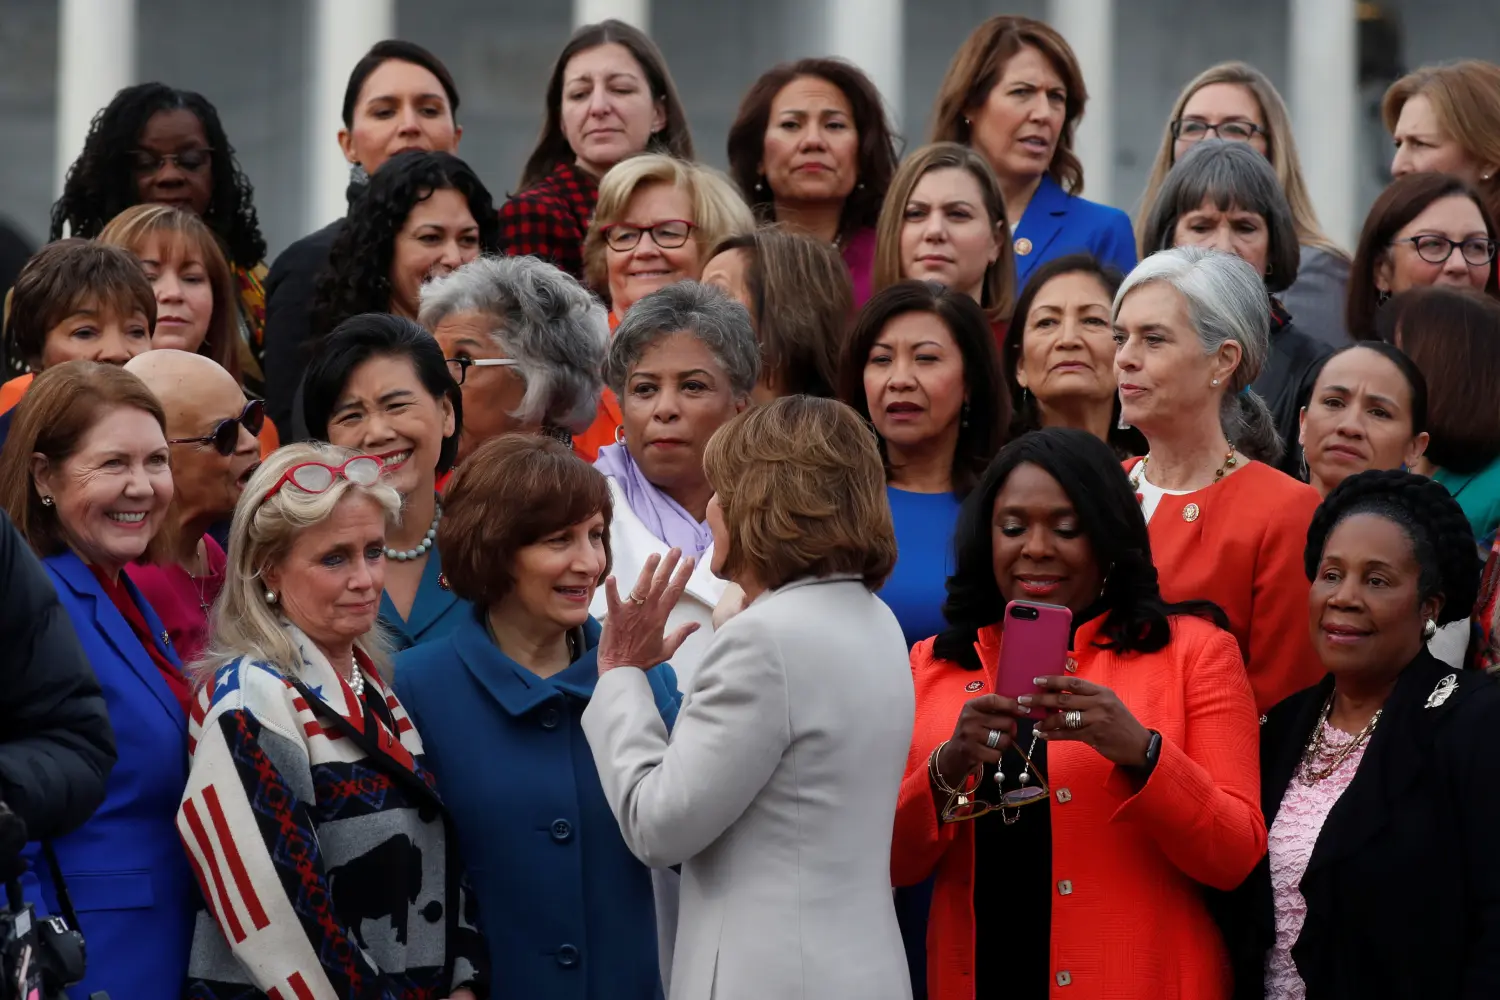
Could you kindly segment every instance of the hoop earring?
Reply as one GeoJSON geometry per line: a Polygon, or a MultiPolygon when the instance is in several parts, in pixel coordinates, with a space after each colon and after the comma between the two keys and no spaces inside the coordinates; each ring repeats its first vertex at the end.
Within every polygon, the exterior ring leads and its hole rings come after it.
{"type": "Polygon", "coordinates": [[[624,431],[623,429],[623,425],[617,425],[615,432],[615,443],[623,448],[628,449],[624,431]]]}

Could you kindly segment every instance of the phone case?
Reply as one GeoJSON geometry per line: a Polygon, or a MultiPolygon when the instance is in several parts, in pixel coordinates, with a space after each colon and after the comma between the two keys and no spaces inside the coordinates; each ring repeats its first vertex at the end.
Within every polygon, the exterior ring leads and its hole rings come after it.
{"type": "Polygon", "coordinates": [[[1033,682],[1036,677],[1063,674],[1068,653],[1071,625],[1071,612],[1065,607],[1025,601],[1012,601],[1006,606],[1003,622],[1003,638],[995,684],[995,692],[1010,699],[1037,691],[1033,682]]]}

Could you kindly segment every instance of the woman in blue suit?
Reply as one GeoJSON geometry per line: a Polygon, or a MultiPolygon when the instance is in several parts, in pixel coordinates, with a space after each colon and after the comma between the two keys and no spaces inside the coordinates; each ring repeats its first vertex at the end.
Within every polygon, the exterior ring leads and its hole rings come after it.
{"type": "Polygon", "coordinates": [[[1057,257],[1084,251],[1127,274],[1138,261],[1130,218],[1120,210],[1083,199],[1082,165],[1072,149],[1075,130],[1088,98],[1077,58],[1064,38],[1043,22],[1020,16],[994,16],[976,28],[954,58],[942,84],[934,113],[933,141],[953,141],[973,146],[989,161],[1001,183],[1013,240],[1017,288],[1024,287],[1035,267],[1057,257]]]}
{"type": "Polygon", "coordinates": [[[30,844],[27,895],[40,911],[69,917],[85,935],[88,953],[87,974],[71,995],[83,997],[105,990],[113,1000],[153,1000],[181,995],[198,895],[174,818],[187,780],[187,706],[190,688],[159,619],[122,571],[126,564],[149,555],[173,494],[161,405],[136,377],[112,365],[75,360],[40,373],[19,405],[0,460],[0,500],[21,533],[40,556],[101,685],[118,746],[118,761],[108,779],[104,803],[79,830],[44,844],[55,857],[65,884],[56,884],[44,845],[30,844]]]}
{"type": "MultiPolygon", "coordinates": [[[[493,995],[571,1000],[659,1000],[663,996],[652,873],[629,852],[605,798],[580,721],[597,681],[596,647],[601,629],[587,611],[596,588],[609,572],[610,492],[604,477],[558,442],[542,436],[506,435],[484,443],[453,477],[438,539],[451,587],[476,609],[444,637],[398,655],[395,690],[422,736],[441,794],[452,815],[490,948],[493,995]]],[[[663,665],[648,674],[664,727],[674,722],[680,699],[671,667],[663,665]]]]}
{"type": "Polygon", "coordinates": [[[387,533],[385,580],[380,619],[399,650],[441,638],[469,617],[472,609],[447,586],[435,539],[445,512],[436,485],[455,465],[462,428],[462,396],[440,348],[430,333],[411,320],[387,313],[371,313],[348,318],[318,342],[304,377],[303,414],[311,437],[383,459],[386,479],[403,497],[402,521],[387,533]]]}

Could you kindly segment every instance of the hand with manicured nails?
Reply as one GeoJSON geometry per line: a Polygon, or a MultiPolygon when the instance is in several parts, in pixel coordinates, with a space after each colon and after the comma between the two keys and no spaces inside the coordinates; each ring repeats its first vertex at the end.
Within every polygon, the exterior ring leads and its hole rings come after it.
{"type": "Polygon", "coordinates": [[[1041,708],[1049,714],[1036,726],[1039,737],[1050,742],[1077,741],[1090,746],[1111,762],[1123,766],[1144,767],[1151,740],[1150,731],[1140,723],[1112,690],[1075,676],[1047,676],[1034,680],[1041,693],[1023,696],[1018,699],[1020,706],[1041,708]],[[1082,725],[1078,728],[1067,728],[1065,714],[1068,710],[1082,712],[1082,725]]]}
{"type": "Polygon", "coordinates": [[[999,762],[1003,751],[1012,746],[1017,727],[1016,718],[1026,714],[1015,700],[995,694],[985,694],[969,700],[962,709],[952,737],[944,747],[936,763],[937,770],[950,787],[957,788],[975,767],[999,762]],[[986,744],[992,729],[1001,733],[997,746],[992,749],[986,744]]]}
{"type": "Polygon", "coordinates": [[[668,618],[682,596],[694,567],[693,558],[682,559],[680,549],[672,548],[664,558],[654,553],[647,559],[633,589],[623,601],[619,595],[615,578],[611,575],[605,582],[607,614],[598,646],[598,669],[601,676],[615,667],[652,668],[670,659],[686,639],[700,627],[696,622],[687,623],[668,635],[664,632],[668,618]]]}

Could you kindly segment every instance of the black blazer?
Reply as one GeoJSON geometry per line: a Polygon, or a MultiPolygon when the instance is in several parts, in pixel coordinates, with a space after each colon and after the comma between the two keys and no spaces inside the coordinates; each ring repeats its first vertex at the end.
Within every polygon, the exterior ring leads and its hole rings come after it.
{"type": "Polygon", "coordinates": [[[340,219],[290,245],[275,259],[266,280],[266,318],[264,336],[264,385],[267,414],[276,425],[282,444],[304,439],[294,431],[293,401],[307,363],[312,334],[311,314],[318,277],[327,266],[331,249],[347,220],[340,219]]]}
{"type": "Polygon", "coordinates": [[[1332,351],[1328,346],[1302,331],[1280,304],[1273,299],[1273,318],[1269,354],[1260,374],[1251,387],[1267,404],[1284,447],[1282,457],[1274,467],[1295,478],[1301,479],[1300,410],[1305,405],[1324,360],[1332,351]]]}
{"type": "MultiPolygon", "coordinates": [[[[1292,953],[1310,1000],[1500,998],[1500,744],[1500,684],[1478,672],[1455,672],[1424,650],[1399,676],[1353,780],[1328,815],[1301,883],[1308,915],[1292,953]],[[1458,685],[1439,707],[1424,707],[1441,681],[1452,674],[1458,685]]],[[[1272,708],[1262,727],[1262,805],[1270,829],[1333,684],[1331,677],[1272,708]]],[[[1275,935],[1269,863],[1266,858],[1234,895],[1224,930],[1235,963],[1236,1000],[1264,998],[1264,961],[1275,935]]]]}

